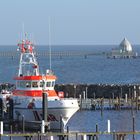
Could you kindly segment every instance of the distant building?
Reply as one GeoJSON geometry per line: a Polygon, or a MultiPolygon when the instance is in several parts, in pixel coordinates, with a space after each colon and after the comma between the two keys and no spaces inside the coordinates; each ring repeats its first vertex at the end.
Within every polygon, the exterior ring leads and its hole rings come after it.
{"type": "Polygon", "coordinates": [[[111,49],[113,50],[106,56],[109,58],[136,58],[138,56],[137,52],[134,52],[132,48],[132,46],[129,41],[125,38],[124,38],[120,44],[118,48],[111,49]]]}

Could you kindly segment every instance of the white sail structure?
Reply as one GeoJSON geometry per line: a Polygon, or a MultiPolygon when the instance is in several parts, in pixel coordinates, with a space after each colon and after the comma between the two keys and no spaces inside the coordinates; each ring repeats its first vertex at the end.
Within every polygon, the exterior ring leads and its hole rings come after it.
{"type": "Polygon", "coordinates": [[[126,39],[128,38],[124,38],[120,44],[119,47],[119,49],[123,51],[124,52],[132,52],[132,46],[128,40],[126,39]]]}

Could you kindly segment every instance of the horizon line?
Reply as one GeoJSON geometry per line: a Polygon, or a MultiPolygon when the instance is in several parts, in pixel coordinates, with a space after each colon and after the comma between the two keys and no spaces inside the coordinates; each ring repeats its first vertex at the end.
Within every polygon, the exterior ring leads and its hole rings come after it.
{"type": "MultiPolygon", "coordinates": [[[[119,46],[120,44],[52,44],[52,46],[86,46],[84,45],[93,46],[103,46],[103,45],[107,46],[108,45],[108,46],[115,45],[119,46]]],[[[0,44],[0,46],[16,46],[18,45],[12,44],[0,44]]],[[[49,44],[35,44],[35,46],[49,46],[49,44]]],[[[140,44],[130,44],[133,45],[140,45],[140,44]]]]}

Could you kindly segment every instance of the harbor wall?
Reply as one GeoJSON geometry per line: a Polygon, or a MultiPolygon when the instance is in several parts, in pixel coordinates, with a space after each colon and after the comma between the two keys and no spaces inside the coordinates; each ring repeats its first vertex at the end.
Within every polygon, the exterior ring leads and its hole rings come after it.
{"type": "Polygon", "coordinates": [[[126,93],[129,99],[130,98],[137,95],[138,97],[140,94],[140,85],[133,85],[127,84],[129,85],[113,84],[59,84],[55,86],[55,89],[58,91],[64,91],[65,95],[65,97],[74,97],[79,98],[80,94],[82,98],[85,96],[88,98],[114,98],[119,97],[124,98],[126,93]]]}
{"type": "MultiPolygon", "coordinates": [[[[79,98],[80,94],[83,99],[84,96],[88,98],[113,98],[120,97],[124,98],[126,93],[129,99],[130,98],[137,95],[138,96],[140,96],[140,85],[138,84],[132,85],[134,84],[127,84],[123,85],[119,84],[56,84],[55,89],[57,91],[63,91],[64,93],[64,97],[66,97],[71,98],[69,97],[75,98],[79,98]]],[[[12,90],[16,87],[15,86],[14,84],[6,83],[2,83],[4,84],[0,84],[0,92],[2,92],[4,90],[12,90]]]]}

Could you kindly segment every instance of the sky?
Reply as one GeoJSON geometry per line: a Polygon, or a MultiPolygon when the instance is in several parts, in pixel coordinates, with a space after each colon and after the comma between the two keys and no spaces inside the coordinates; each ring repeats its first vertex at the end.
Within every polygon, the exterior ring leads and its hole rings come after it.
{"type": "Polygon", "coordinates": [[[29,38],[33,40],[36,44],[43,45],[49,44],[49,36],[50,38],[50,44],[57,45],[88,45],[119,44],[125,36],[132,44],[140,44],[140,0],[0,0],[0,45],[15,45],[22,38],[23,30],[23,24],[24,26],[24,30],[28,35],[29,38]],[[49,22],[50,24],[50,34],[49,31],[49,22]]]}

